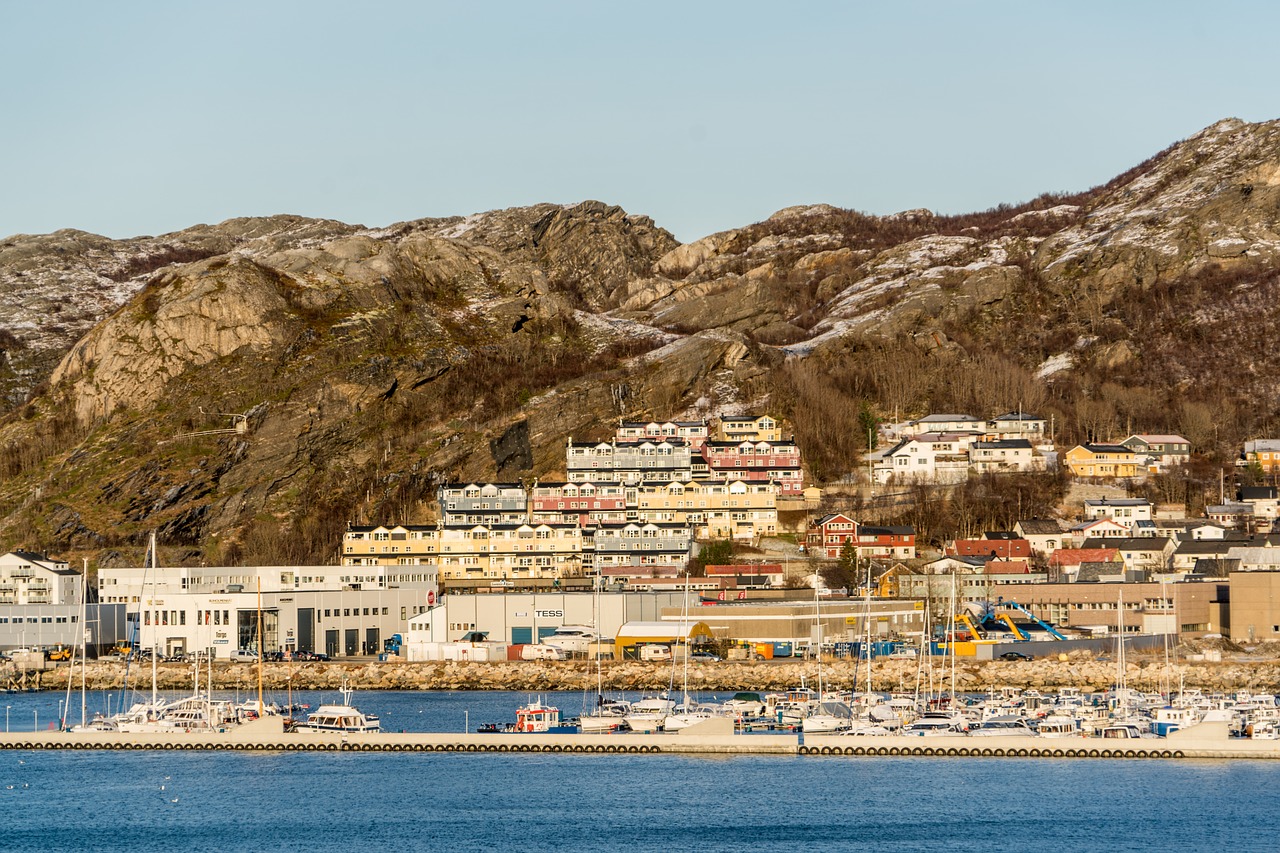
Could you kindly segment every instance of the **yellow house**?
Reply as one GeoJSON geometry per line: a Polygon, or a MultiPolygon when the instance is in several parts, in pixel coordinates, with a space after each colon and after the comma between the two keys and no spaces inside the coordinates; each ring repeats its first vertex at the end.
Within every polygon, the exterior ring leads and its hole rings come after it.
{"type": "Polygon", "coordinates": [[[716,426],[714,438],[719,441],[751,441],[780,442],[782,438],[782,429],[779,421],[767,415],[743,415],[741,416],[722,416],[716,426]]]}
{"type": "Polygon", "coordinates": [[[1086,443],[1073,448],[1065,453],[1065,463],[1074,476],[1096,478],[1126,478],[1138,476],[1139,470],[1136,454],[1128,448],[1120,445],[1086,443]]]}
{"type": "Polygon", "coordinates": [[[650,523],[676,523],[694,527],[697,538],[708,539],[728,538],[749,540],[761,536],[774,536],[777,530],[776,488],[770,483],[748,483],[740,480],[699,482],[693,481],[638,486],[636,490],[636,503],[639,520],[650,523]]]}

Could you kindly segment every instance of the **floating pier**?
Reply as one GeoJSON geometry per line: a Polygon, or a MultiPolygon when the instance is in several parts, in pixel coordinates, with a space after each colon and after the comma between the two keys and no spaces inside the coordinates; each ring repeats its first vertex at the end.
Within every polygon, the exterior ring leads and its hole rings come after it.
{"type": "Polygon", "coordinates": [[[731,720],[713,720],[673,734],[392,733],[285,733],[282,718],[268,717],[221,732],[166,732],[142,733],[50,731],[0,734],[0,750],[190,750],[462,753],[608,754],[734,754],[844,757],[1194,759],[1280,759],[1280,741],[1230,738],[1226,723],[1206,723],[1175,732],[1166,738],[1115,739],[1092,737],[977,737],[861,736],[778,734],[733,734],[731,720]]]}

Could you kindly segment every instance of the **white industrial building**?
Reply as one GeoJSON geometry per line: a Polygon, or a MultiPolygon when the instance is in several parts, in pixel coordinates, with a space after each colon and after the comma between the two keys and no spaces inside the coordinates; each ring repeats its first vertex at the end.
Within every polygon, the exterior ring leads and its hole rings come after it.
{"type": "Polygon", "coordinates": [[[407,630],[408,620],[435,602],[437,575],[426,566],[382,566],[194,567],[137,567],[100,569],[98,587],[102,602],[125,604],[130,622],[129,639],[142,648],[153,648],[166,655],[211,650],[216,658],[226,658],[238,649],[257,649],[261,621],[262,652],[319,652],[335,657],[381,653],[385,639],[407,630]]]}

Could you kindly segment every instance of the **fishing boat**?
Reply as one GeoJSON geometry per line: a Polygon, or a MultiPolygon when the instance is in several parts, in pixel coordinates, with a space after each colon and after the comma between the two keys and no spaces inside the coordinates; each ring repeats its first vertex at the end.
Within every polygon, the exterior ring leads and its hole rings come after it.
{"type": "Polygon", "coordinates": [[[547,705],[540,699],[535,699],[518,708],[514,731],[520,733],[572,733],[576,732],[576,727],[563,724],[561,719],[560,710],[556,707],[547,705]]]}
{"type": "Polygon", "coordinates": [[[339,704],[322,704],[315,711],[308,714],[306,720],[293,724],[293,731],[306,733],[313,732],[376,733],[381,731],[379,717],[369,714],[363,713],[350,704],[353,691],[344,683],[340,690],[343,701],[339,704]]]}

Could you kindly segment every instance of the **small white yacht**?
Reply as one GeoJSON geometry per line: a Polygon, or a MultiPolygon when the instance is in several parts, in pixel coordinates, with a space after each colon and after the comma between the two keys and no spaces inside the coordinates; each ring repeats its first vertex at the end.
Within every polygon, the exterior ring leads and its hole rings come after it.
{"type": "Polygon", "coordinates": [[[293,731],[310,733],[317,732],[376,733],[381,731],[379,718],[373,715],[363,713],[350,704],[351,696],[353,691],[344,684],[340,691],[342,696],[342,704],[322,704],[314,711],[309,713],[306,720],[294,723],[293,731]]]}

